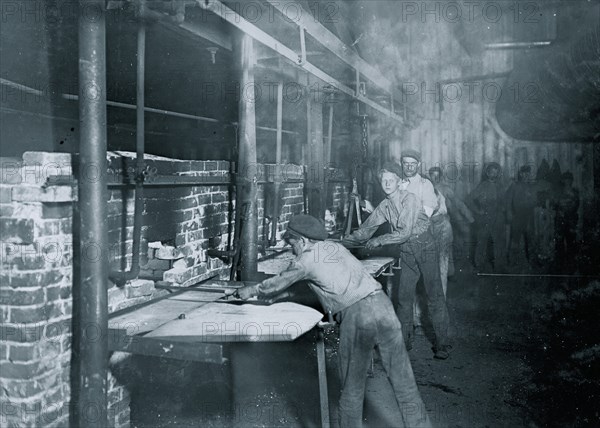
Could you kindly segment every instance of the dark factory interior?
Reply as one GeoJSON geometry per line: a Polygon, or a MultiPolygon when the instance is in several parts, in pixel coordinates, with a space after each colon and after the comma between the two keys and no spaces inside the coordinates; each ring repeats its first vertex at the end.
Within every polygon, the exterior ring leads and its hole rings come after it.
{"type": "Polygon", "coordinates": [[[0,427],[349,427],[600,427],[600,338],[596,332],[600,287],[600,2],[589,0],[407,1],[381,0],[1,0],[0,53],[0,221],[1,229],[0,332],[0,427]]]}

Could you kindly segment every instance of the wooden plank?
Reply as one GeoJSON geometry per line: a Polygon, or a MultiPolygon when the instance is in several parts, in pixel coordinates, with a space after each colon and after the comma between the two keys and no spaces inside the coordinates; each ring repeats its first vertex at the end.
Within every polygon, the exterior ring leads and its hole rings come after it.
{"type": "Polygon", "coordinates": [[[187,38],[191,34],[211,42],[224,49],[232,51],[232,44],[231,35],[226,33],[225,27],[219,25],[215,25],[205,18],[202,25],[188,21],[178,22],[173,19],[169,14],[146,9],[144,14],[156,21],[160,25],[176,34],[187,38]]]}
{"type": "MultiPolygon", "coordinates": [[[[138,310],[144,307],[155,304],[156,302],[167,299],[178,294],[185,292],[187,287],[181,287],[181,291],[175,291],[172,295],[167,294],[157,298],[135,305],[114,312],[109,315],[109,319],[115,318],[127,313],[130,313],[138,310]]],[[[218,275],[214,275],[206,279],[200,281],[193,286],[201,285],[213,281],[219,281],[215,279],[218,275]]]]}
{"type": "MultiPolygon", "coordinates": [[[[274,257],[264,260],[259,261],[258,266],[258,271],[268,274],[276,275],[285,270],[294,259],[296,257],[290,252],[282,252],[274,257]]],[[[394,262],[394,258],[390,257],[370,257],[364,260],[360,260],[363,266],[372,277],[377,277],[394,262]]]]}
{"type": "Polygon", "coordinates": [[[223,353],[223,346],[215,343],[203,343],[199,342],[193,343],[166,339],[150,338],[142,336],[131,336],[123,334],[121,330],[109,330],[109,351],[119,351],[142,355],[162,357],[174,359],[222,364],[225,360],[223,353]]]}
{"type": "Polygon", "coordinates": [[[221,297],[219,293],[209,292],[189,291],[182,293],[178,293],[165,299],[160,300],[131,312],[124,313],[109,319],[109,328],[126,331],[128,335],[135,335],[153,330],[163,324],[178,317],[181,314],[186,314],[191,311],[204,305],[210,300],[214,301],[221,297]]]}
{"type": "Polygon", "coordinates": [[[322,313],[306,306],[289,302],[284,302],[264,306],[249,304],[236,305],[238,304],[209,303],[200,308],[187,313],[185,319],[177,319],[169,322],[144,336],[172,340],[192,342],[258,342],[291,341],[312,329],[323,317],[322,313]]]}

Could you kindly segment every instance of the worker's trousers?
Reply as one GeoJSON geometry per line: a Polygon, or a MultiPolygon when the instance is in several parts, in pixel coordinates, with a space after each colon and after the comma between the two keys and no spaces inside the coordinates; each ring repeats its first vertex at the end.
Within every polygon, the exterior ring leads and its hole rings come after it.
{"type": "Polygon", "coordinates": [[[367,375],[374,348],[378,348],[383,367],[390,381],[406,427],[431,427],[430,421],[416,384],[411,364],[404,344],[400,322],[395,315],[392,303],[380,289],[340,312],[336,318],[341,321],[339,353],[340,363],[340,376],[342,389],[339,406],[340,422],[341,428],[362,426],[362,417],[367,375]]]}
{"type": "Polygon", "coordinates": [[[429,230],[402,245],[400,283],[397,290],[398,302],[397,312],[401,323],[405,340],[408,345],[412,345],[413,335],[413,329],[415,293],[417,283],[422,273],[428,310],[435,335],[434,349],[443,349],[447,344],[449,318],[441,278],[439,258],[439,250],[430,231],[429,230]]]}
{"type": "MultiPolygon", "coordinates": [[[[444,295],[446,297],[449,271],[452,262],[452,275],[453,273],[453,261],[451,258],[453,249],[452,245],[453,241],[453,230],[449,218],[447,214],[439,214],[436,216],[432,217],[432,234],[438,248],[438,252],[441,282],[444,295]]],[[[421,319],[425,303],[417,293],[414,305],[414,325],[422,325],[421,319]]]]}
{"type": "Polygon", "coordinates": [[[494,267],[506,265],[506,229],[504,224],[498,220],[490,220],[482,219],[476,225],[476,238],[474,260],[475,267],[481,269],[484,267],[489,257],[487,252],[488,244],[488,240],[491,239],[493,246],[493,257],[494,267]]]}

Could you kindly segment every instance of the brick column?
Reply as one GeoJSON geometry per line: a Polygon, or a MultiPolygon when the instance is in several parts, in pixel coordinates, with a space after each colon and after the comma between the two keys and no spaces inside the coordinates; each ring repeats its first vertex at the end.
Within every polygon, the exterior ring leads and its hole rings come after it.
{"type": "Polygon", "coordinates": [[[0,384],[0,427],[67,426],[69,420],[71,353],[72,267],[72,205],[76,194],[71,185],[45,186],[48,175],[71,175],[70,155],[26,151],[22,161],[2,159],[0,183],[0,227],[1,257],[0,296],[0,384]]]}

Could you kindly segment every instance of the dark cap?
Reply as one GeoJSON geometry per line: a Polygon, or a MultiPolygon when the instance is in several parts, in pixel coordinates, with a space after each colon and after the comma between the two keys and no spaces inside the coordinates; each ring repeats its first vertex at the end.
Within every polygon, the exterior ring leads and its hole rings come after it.
{"type": "Polygon", "coordinates": [[[490,170],[493,169],[501,170],[501,165],[496,162],[489,162],[485,167],[485,169],[484,169],[486,173],[490,170]]]}
{"type": "Polygon", "coordinates": [[[419,162],[421,162],[421,154],[418,150],[412,149],[406,149],[401,151],[401,159],[405,158],[406,157],[415,159],[419,162]]]}
{"type": "Polygon", "coordinates": [[[285,239],[292,236],[297,235],[315,240],[324,240],[328,238],[328,234],[323,224],[316,218],[312,216],[304,214],[300,214],[292,217],[289,222],[285,233],[283,237],[285,239]]]}
{"type": "Polygon", "coordinates": [[[430,175],[434,173],[434,172],[438,172],[438,173],[442,174],[442,171],[440,167],[434,166],[436,167],[431,167],[428,172],[429,172],[430,175]]]}
{"type": "Polygon", "coordinates": [[[569,170],[561,175],[561,179],[562,181],[571,180],[573,181],[574,180],[574,176],[573,175],[569,170]]]}
{"type": "Polygon", "coordinates": [[[383,165],[379,171],[380,176],[385,171],[396,174],[400,179],[402,176],[402,171],[401,167],[397,163],[392,161],[388,161],[383,165]]]}
{"type": "Polygon", "coordinates": [[[531,173],[531,166],[527,165],[520,167],[519,172],[520,173],[531,173]]]}

